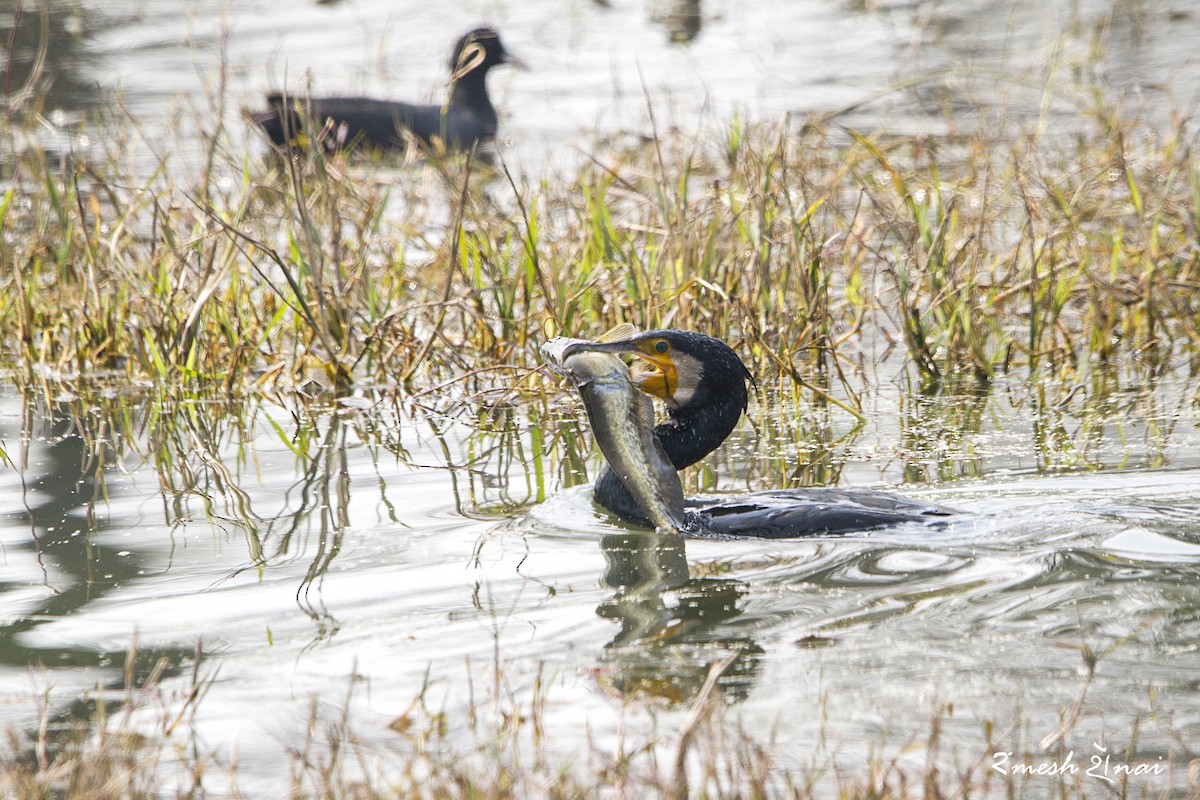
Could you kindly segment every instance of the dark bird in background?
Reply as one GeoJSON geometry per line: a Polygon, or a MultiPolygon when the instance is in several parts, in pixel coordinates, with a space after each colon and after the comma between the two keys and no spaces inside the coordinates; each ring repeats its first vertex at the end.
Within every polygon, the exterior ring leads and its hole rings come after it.
{"type": "Polygon", "coordinates": [[[254,115],[252,119],[277,146],[292,146],[303,135],[321,140],[329,150],[359,144],[380,149],[401,149],[414,139],[425,145],[466,150],[495,136],[498,124],[497,115],[487,93],[486,78],[491,67],[507,63],[524,69],[526,65],[505,49],[497,32],[490,28],[477,28],[465,34],[456,42],[450,62],[450,92],[443,105],[416,104],[359,97],[305,98],[278,93],[268,95],[268,110],[254,115]]]}
{"type": "MultiPolygon", "coordinates": [[[[733,350],[724,342],[702,334],[679,330],[655,330],[615,342],[571,344],[564,355],[583,350],[634,355],[631,378],[641,390],[664,401],[668,418],[654,429],[667,456],[678,471],[704,458],[728,437],[747,408],[749,371],[733,350]]],[[[870,490],[818,488],[759,492],[726,499],[688,500],[690,526],[702,534],[765,538],[785,538],[876,529],[904,523],[944,521],[958,511],[870,490]]],[[[617,474],[606,464],[593,487],[596,502],[629,522],[648,526],[648,520],[617,474]]]]}

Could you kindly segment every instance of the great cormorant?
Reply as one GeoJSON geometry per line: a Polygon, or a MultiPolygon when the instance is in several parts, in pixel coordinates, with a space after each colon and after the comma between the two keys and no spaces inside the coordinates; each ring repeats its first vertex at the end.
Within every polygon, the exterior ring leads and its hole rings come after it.
{"type": "Polygon", "coordinates": [[[505,49],[497,32],[490,28],[478,28],[465,34],[456,42],[450,62],[451,90],[446,104],[415,104],[360,97],[306,98],[275,93],[268,96],[268,110],[251,117],[277,146],[292,145],[303,132],[310,137],[324,133],[322,140],[327,148],[336,149],[358,143],[381,149],[403,148],[412,137],[426,145],[437,142],[446,147],[466,150],[496,134],[498,119],[487,92],[486,77],[491,67],[507,63],[523,68],[524,64],[505,49]]]}
{"type": "MultiPolygon", "coordinates": [[[[668,419],[653,428],[668,458],[678,471],[690,466],[717,448],[730,434],[747,407],[750,372],[729,345],[708,335],[672,329],[651,331],[616,341],[571,344],[563,356],[582,350],[634,355],[631,379],[643,391],[664,401],[668,419]]],[[[688,500],[690,528],[702,535],[778,538],[869,530],[904,523],[929,523],[947,519],[957,511],[869,490],[816,488],[759,492],[725,499],[688,500]]],[[[593,488],[596,501],[625,520],[645,525],[649,521],[617,475],[605,464],[593,488]]]]}

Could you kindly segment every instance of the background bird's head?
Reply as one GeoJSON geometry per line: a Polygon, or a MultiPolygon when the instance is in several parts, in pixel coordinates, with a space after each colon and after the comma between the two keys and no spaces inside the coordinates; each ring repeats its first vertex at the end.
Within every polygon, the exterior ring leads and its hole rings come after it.
{"type": "Polygon", "coordinates": [[[491,28],[483,27],[466,32],[456,43],[450,60],[451,81],[456,80],[469,73],[482,68],[484,72],[491,67],[499,64],[508,63],[523,69],[525,64],[506,50],[497,31],[491,28]]]}

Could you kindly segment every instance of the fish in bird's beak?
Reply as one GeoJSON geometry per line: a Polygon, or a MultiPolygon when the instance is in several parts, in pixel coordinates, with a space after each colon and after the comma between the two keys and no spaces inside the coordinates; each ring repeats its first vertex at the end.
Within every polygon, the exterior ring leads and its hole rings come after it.
{"type": "Polygon", "coordinates": [[[678,474],[655,433],[652,401],[635,384],[625,363],[618,355],[628,352],[622,348],[639,332],[629,324],[609,332],[598,342],[562,337],[558,337],[543,344],[541,350],[548,368],[573,384],[583,402],[596,441],[609,467],[624,486],[646,518],[661,532],[685,531],[689,524],[685,515],[683,490],[678,474]],[[622,339],[613,343],[605,341],[610,337],[622,339]]]}
{"type": "Polygon", "coordinates": [[[674,349],[667,339],[659,337],[641,335],[631,338],[614,341],[573,343],[567,347],[563,354],[564,358],[574,353],[587,351],[634,356],[637,360],[631,368],[631,380],[641,391],[663,400],[669,405],[675,405],[680,382],[679,370],[674,359],[674,349]]]}

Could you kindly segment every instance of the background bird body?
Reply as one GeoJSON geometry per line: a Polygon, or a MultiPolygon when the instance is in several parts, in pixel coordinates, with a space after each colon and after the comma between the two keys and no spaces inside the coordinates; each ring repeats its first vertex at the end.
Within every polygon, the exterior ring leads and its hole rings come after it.
{"type": "Polygon", "coordinates": [[[277,146],[291,146],[303,137],[320,140],[328,149],[340,149],[357,144],[382,149],[401,149],[414,141],[425,146],[465,150],[494,137],[498,128],[498,117],[487,93],[486,78],[491,67],[506,63],[524,68],[523,63],[506,50],[497,32],[489,28],[478,28],[465,34],[456,42],[450,64],[451,75],[449,96],[444,104],[418,104],[361,97],[305,98],[276,92],[267,96],[267,111],[253,115],[252,119],[277,146]]]}

